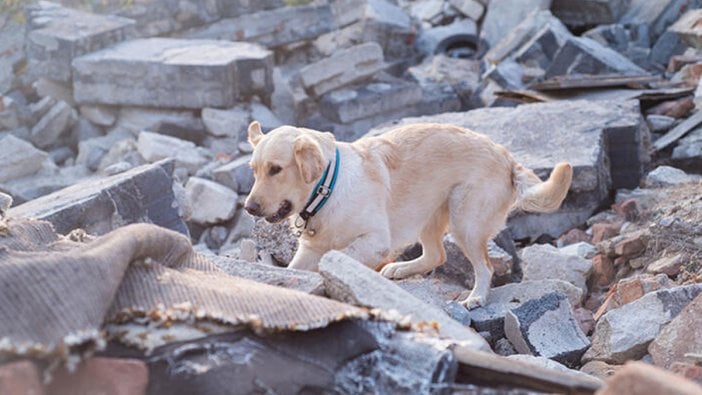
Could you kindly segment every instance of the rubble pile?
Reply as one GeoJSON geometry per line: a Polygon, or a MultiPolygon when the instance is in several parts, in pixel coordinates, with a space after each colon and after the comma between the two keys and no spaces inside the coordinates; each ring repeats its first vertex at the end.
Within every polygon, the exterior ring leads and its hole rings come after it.
{"type": "MultiPolygon", "coordinates": [[[[0,332],[0,393],[88,393],[102,387],[117,393],[428,393],[522,393],[520,388],[539,392],[600,393],[646,393],[631,383],[655,379],[658,393],[695,393],[702,382],[702,251],[702,43],[702,0],[221,0],[202,2],[194,0],[92,1],[62,0],[1,3],[0,13],[0,240],[18,235],[19,218],[50,222],[57,241],[89,243],[133,223],[151,223],[183,235],[193,243],[192,252],[223,277],[243,278],[353,308],[354,316],[308,328],[294,325],[274,333],[224,322],[222,312],[196,308],[204,288],[189,288],[193,299],[155,308],[170,311],[168,319],[139,316],[61,345],[65,355],[30,359],[40,343],[18,345],[0,332]],[[317,274],[284,269],[296,250],[296,240],[284,224],[274,225],[253,218],[241,207],[255,180],[248,165],[253,149],[246,140],[247,125],[257,119],[266,132],[284,123],[332,132],[340,142],[380,134],[397,125],[418,122],[452,123],[483,133],[508,148],[519,162],[546,178],[557,162],[570,161],[574,170],[573,183],[562,209],[550,214],[512,213],[507,227],[490,245],[489,255],[496,271],[486,305],[469,311],[456,302],[473,287],[473,270],[449,234],[444,238],[448,263],[429,274],[391,282],[338,251],[324,256],[317,274]],[[39,378],[54,376],[48,385],[39,378]]],[[[19,251],[47,251],[24,239],[0,249],[10,262],[19,251]]],[[[0,259],[0,282],[15,272],[0,259]]],[[[415,245],[399,259],[410,259],[420,253],[415,245]]],[[[259,318],[247,315],[240,320],[254,324],[259,318]]],[[[135,258],[139,265],[159,264],[135,258]]]]}

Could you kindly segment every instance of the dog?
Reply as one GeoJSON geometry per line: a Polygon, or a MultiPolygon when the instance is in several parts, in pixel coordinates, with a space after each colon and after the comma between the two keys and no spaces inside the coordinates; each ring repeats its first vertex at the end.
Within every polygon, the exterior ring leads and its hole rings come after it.
{"type": "Polygon", "coordinates": [[[254,173],[255,181],[244,207],[251,215],[261,217],[273,223],[288,219],[299,237],[298,248],[288,268],[317,271],[320,258],[329,250],[339,250],[391,279],[400,279],[417,274],[426,274],[446,261],[442,238],[448,230],[474,268],[475,284],[469,296],[460,303],[470,309],[483,305],[489,291],[493,270],[487,251],[487,244],[505,225],[508,214],[514,209],[544,213],[558,210],[572,182],[572,166],[568,163],[558,163],[545,183],[531,170],[517,163],[507,149],[481,134],[452,125],[430,123],[401,126],[379,136],[362,138],[352,143],[337,142],[333,134],[300,127],[281,126],[264,135],[258,122],[254,121],[248,127],[248,140],[254,148],[250,165],[254,173]],[[423,251],[419,258],[403,262],[391,262],[392,257],[419,240],[423,251]]]}

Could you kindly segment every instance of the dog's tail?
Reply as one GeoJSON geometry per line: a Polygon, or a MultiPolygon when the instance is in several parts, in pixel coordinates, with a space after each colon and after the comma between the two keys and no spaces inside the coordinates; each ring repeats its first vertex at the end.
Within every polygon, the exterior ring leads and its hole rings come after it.
{"type": "Polygon", "coordinates": [[[517,200],[514,207],[525,211],[547,213],[555,211],[559,208],[567,193],[571,184],[573,172],[571,164],[563,162],[556,165],[547,181],[543,181],[531,170],[519,164],[515,163],[513,170],[513,182],[515,186],[517,194],[517,200]]]}

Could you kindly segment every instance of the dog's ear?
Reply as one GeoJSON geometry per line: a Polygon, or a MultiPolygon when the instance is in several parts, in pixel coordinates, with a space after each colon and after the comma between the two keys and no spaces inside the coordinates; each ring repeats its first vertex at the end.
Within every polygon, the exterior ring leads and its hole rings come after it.
{"type": "Polygon", "coordinates": [[[312,138],[306,135],[301,135],[295,139],[294,146],[294,157],[303,180],[308,184],[318,180],[321,176],[325,167],[323,155],[319,144],[312,138]]]}
{"type": "Polygon", "coordinates": [[[248,140],[250,144],[254,147],[259,143],[263,136],[260,123],[257,121],[252,121],[248,127],[248,140]]]}

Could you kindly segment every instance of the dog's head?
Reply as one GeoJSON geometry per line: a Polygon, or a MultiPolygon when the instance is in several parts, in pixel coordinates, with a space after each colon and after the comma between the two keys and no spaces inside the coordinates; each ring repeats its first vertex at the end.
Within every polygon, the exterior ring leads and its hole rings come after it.
{"type": "Polygon", "coordinates": [[[321,177],[328,162],[326,151],[333,150],[334,138],[330,133],[320,133],[308,129],[285,126],[279,127],[264,135],[259,122],[255,121],[248,126],[248,139],[254,149],[250,164],[255,176],[255,182],[245,204],[245,209],[254,216],[264,217],[268,222],[278,222],[303,209],[315,185],[321,177]]]}

